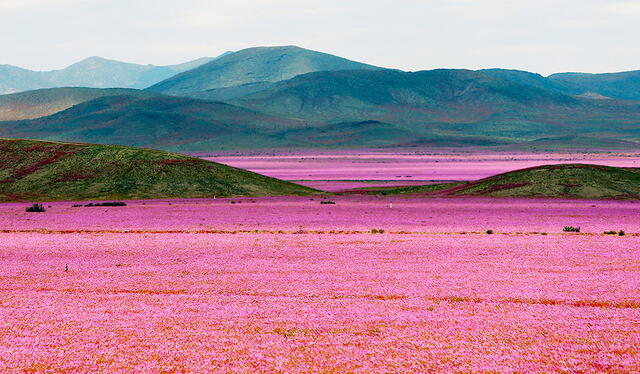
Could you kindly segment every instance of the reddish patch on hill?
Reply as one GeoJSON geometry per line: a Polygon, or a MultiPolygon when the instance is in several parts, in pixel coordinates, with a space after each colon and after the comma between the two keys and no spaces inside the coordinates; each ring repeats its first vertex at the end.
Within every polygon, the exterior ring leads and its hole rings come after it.
{"type": "Polygon", "coordinates": [[[91,174],[75,171],[71,172],[69,172],[64,175],[61,177],[55,180],[55,182],[70,182],[87,179],[91,179],[95,177],[95,174],[91,174]]]}
{"type": "Polygon", "coordinates": [[[31,174],[37,171],[43,167],[58,161],[70,155],[74,154],[78,150],[71,151],[59,150],[49,157],[39,161],[33,165],[20,169],[14,172],[14,176],[17,178],[21,178],[31,174]]]}

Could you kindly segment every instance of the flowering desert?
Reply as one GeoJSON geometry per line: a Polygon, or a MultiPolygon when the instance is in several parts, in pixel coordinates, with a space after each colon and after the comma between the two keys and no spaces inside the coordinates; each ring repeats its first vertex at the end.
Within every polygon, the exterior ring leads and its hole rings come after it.
{"type": "Polygon", "coordinates": [[[281,372],[548,373],[628,373],[640,371],[640,205],[634,201],[595,201],[548,199],[393,197],[349,195],[327,196],[127,201],[124,207],[72,207],[72,202],[50,202],[46,213],[28,214],[21,203],[0,204],[0,366],[7,372],[210,372],[269,373],[281,372]],[[582,227],[579,233],[562,232],[566,225],[582,227]],[[606,230],[616,230],[616,235],[604,235],[606,230]]]}

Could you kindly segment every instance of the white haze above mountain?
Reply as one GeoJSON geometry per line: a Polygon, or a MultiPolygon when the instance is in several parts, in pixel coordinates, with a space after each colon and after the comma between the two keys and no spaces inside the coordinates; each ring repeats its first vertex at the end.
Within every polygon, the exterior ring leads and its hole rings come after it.
{"type": "Polygon", "coordinates": [[[640,45],[636,42],[640,31],[640,1],[570,0],[326,0],[137,0],[0,0],[0,63],[40,70],[58,69],[87,57],[96,55],[119,60],[146,64],[167,65],[259,45],[297,45],[376,65],[411,70],[445,67],[474,69],[493,67],[515,68],[547,74],[564,71],[604,72],[640,69],[640,45]]]}

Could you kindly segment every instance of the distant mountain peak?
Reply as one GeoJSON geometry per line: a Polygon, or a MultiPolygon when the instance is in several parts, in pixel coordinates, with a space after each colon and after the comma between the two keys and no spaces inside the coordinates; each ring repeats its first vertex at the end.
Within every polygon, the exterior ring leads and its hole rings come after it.
{"type": "Polygon", "coordinates": [[[145,88],[177,74],[197,67],[215,59],[206,57],[176,65],[166,66],[158,66],[151,64],[144,65],[119,61],[98,56],[91,56],[81,60],[62,69],[47,71],[34,71],[8,65],[0,65],[0,94],[5,94],[46,88],[67,87],[114,88],[145,88]]]}
{"type": "Polygon", "coordinates": [[[207,91],[258,84],[273,83],[289,79],[302,74],[321,71],[356,70],[377,70],[381,68],[353,61],[326,53],[315,51],[292,45],[284,46],[264,46],[247,48],[221,57],[197,68],[168,79],[149,88],[153,91],[171,95],[180,95],[196,97],[200,94],[207,91]]]}

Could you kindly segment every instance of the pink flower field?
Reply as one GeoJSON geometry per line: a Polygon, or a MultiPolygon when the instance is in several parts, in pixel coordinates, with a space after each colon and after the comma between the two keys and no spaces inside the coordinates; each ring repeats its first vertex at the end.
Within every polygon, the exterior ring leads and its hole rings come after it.
{"type": "Polygon", "coordinates": [[[68,202],[52,203],[46,213],[25,214],[25,204],[0,204],[0,366],[4,372],[94,372],[365,373],[377,372],[450,373],[631,373],[640,371],[640,205],[636,202],[460,198],[455,199],[334,196],[244,199],[132,201],[125,207],[72,208],[68,202]],[[565,225],[581,226],[581,233],[562,233],[565,225]],[[626,236],[603,235],[604,230],[626,230],[626,236]],[[319,204],[330,199],[337,204],[319,204]]]}
{"type": "MultiPolygon", "coordinates": [[[[585,163],[624,167],[640,167],[640,160],[638,152],[566,153],[544,153],[472,152],[431,151],[427,152],[394,150],[342,150],[331,152],[308,151],[286,152],[279,154],[224,154],[205,158],[210,160],[253,171],[280,179],[300,181],[304,184],[312,180],[312,187],[316,186],[315,181],[347,181],[344,188],[349,188],[354,181],[366,180],[404,182],[413,181],[430,181],[475,180],[513,170],[548,164],[577,163],[585,163]]],[[[340,190],[338,184],[334,183],[329,189],[340,190]]]]}

